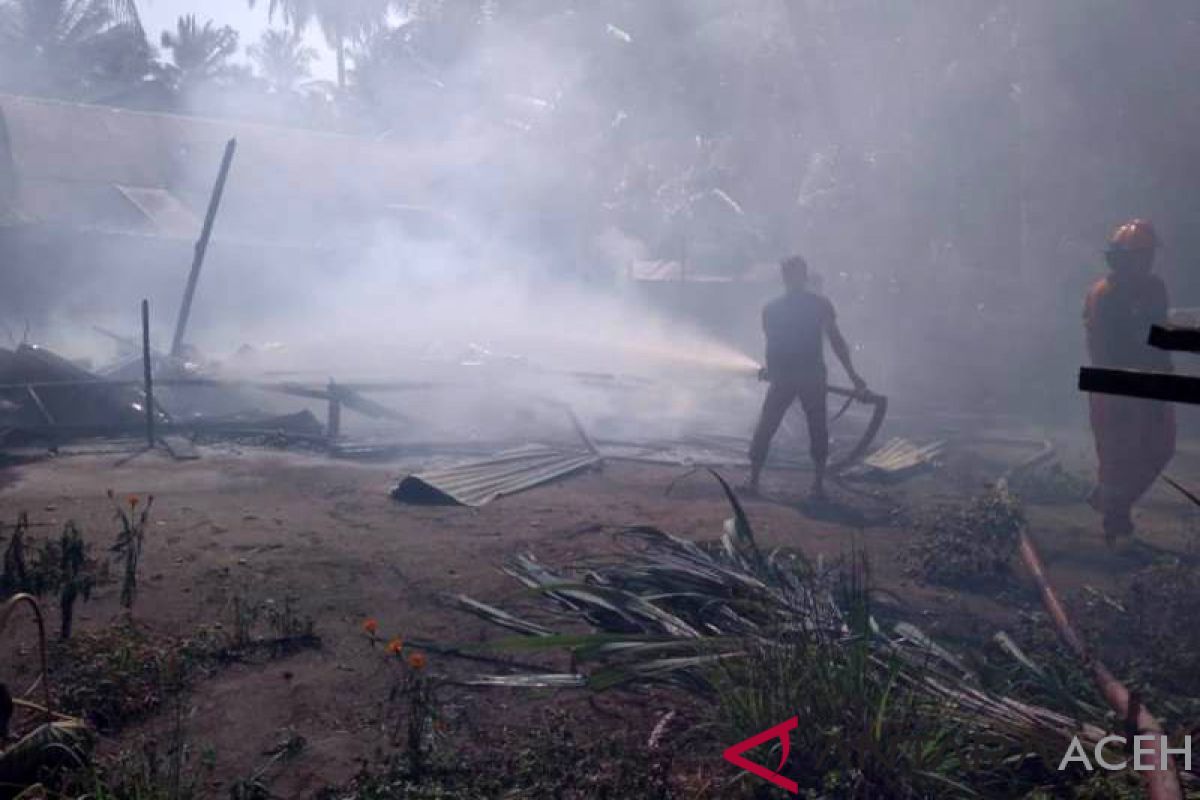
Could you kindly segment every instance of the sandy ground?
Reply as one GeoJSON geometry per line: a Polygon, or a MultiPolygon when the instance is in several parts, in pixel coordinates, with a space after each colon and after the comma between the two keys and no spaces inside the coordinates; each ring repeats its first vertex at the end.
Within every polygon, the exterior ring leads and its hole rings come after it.
{"type": "MultiPolygon", "coordinates": [[[[382,632],[449,642],[475,641],[501,632],[444,605],[443,594],[465,592],[488,602],[504,602],[518,595],[516,584],[496,568],[507,556],[528,550],[553,564],[613,547],[602,527],[647,523],[695,540],[716,537],[729,510],[717,484],[703,472],[685,476],[685,469],[620,462],[475,509],[400,506],[386,494],[404,469],[396,465],[366,465],[277,451],[216,446],[201,448],[201,460],[178,462],[161,452],[131,456],[115,452],[58,457],[3,470],[0,519],[11,524],[19,511],[29,511],[33,522],[54,526],[72,518],[101,550],[116,531],[106,494],[155,496],[135,617],[153,628],[182,634],[214,621],[228,621],[234,596],[277,600],[293,596],[300,612],[313,616],[323,646],[267,665],[234,665],[201,682],[190,697],[185,723],[190,742],[215,753],[218,784],[250,774],[288,728],[309,742],[308,756],[287,767],[273,786],[277,796],[301,797],[326,784],[346,780],[383,740],[380,716],[390,683],[389,664],[366,642],[359,626],[365,617],[378,618],[382,632]]],[[[812,557],[837,558],[860,546],[869,554],[877,583],[901,594],[922,626],[943,636],[989,635],[1038,602],[1024,578],[999,594],[954,592],[919,584],[905,574],[904,554],[909,535],[894,523],[893,509],[963,496],[989,478],[986,460],[978,473],[939,471],[892,487],[834,488],[835,509],[817,512],[802,505],[804,475],[782,471],[768,476],[765,498],[747,503],[752,520],[764,544],[800,546],[812,557]]],[[[1079,504],[1029,508],[1030,517],[1051,573],[1067,588],[1111,589],[1129,565],[1106,554],[1091,510],[1079,504]]],[[[1151,551],[1189,553],[1193,543],[1184,501],[1156,487],[1139,515],[1151,551]]],[[[464,689],[451,700],[454,723],[464,729],[515,721],[545,696],[464,689]]],[[[83,627],[105,624],[117,614],[117,585],[107,585],[81,611],[83,627]]],[[[1172,470],[1181,479],[1200,477],[1200,448],[1186,445],[1172,470]]],[[[487,668],[433,657],[433,670],[456,676],[487,668]]],[[[110,749],[157,730],[159,720],[127,729],[110,749]]]]}

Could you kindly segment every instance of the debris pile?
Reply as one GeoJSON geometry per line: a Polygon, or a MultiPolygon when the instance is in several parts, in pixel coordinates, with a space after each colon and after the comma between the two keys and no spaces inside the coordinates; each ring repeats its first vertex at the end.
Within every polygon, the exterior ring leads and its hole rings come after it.
{"type": "Polygon", "coordinates": [[[1090,588],[1084,603],[1084,621],[1090,637],[1096,639],[1121,673],[1133,676],[1138,682],[1175,697],[1195,698],[1199,692],[1196,677],[1200,669],[1200,631],[1193,623],[1196,608],[1200,605],[1200,575],[1193,564],[1172,560],[1153,564],[1134,573],[1114,598],[1090,588]]]}
{"type": "Polygon", "coordinates": [[[71,429],[98,427],[126,428],[139,425],[144,418],[143,394],[134,387],[117,383],[108,383],[98,375],[42,347],[23,343],[13,350],[0,349],[0,428],[37,430],[52,427],[71,429]]]}
{"type": "Polygon", "coordinates": [[[1010,565],[1018,547],[1020,534],[1027,524],[1018,502],[1002,484],[977,497],[965,506],[945,505],[919,515],[913,525],[917,535],[909,553],[912,572],[926,581],[948,585],[957,585],[1006,578],[1010,573],[1010,565]]]}

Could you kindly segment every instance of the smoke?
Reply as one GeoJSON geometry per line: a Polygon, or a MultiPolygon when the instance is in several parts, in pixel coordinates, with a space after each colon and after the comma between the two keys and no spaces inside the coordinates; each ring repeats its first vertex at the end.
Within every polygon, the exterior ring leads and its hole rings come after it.
{"type": "MultiPolygon", "coordinates": [[[[435,83],[414,80],[413,71],[431,68],[416,58],[393,62],[376,53],[369,66],[385,73],[359,76],[379,88],[378,107],[420,107],[410,133],[389,127],[385,140],[403,150],[405,136],[414,136],[431,162],[417,167],[433,180],[402,199],[422,205],[406,216],[427,216],[436,231],[422,231],[378,207],[364,212],[351,226],[324,232],[325,243],[339,252],[336,261],[314,271],[283,260],[268,260],[247,271],[215,257],[202,282],[196,315],[197,341],[212,352],[234,352],[244,344],[281,343],[251,361],[255,369],[315,376],[462,379],[462,363],[508,373],[519,393],[571,399],[584,417],[620,416],[607,401],[576,391],[571,372],[661,379],[669,375],[752,374],[757,361],[681,317],[673,317],[645,302],[628,283],[632,265],[653,255],[647,242],[617,224],[596,203],[599,177],[587,157],[611,144],[610,109],[620,105],[590,92],[598,76],[575,42],[569,16],[541,21],[535,31],[496,19],[465,42],[444,41],[435,83]]],[[[659,415],[681,424],[702,402],[691,389],[672,389],[658,392],[659,415]]],[[[366,175],[350,171],[320,175],[324,192],[351,194],[366,175]]],[[[496,401],[498,389],[491,383],[462,390],[484,396],[452,403],[459,415],[496,401]]],[[[447,408],[424,408],[424,418],[450,427],[447,408]]],[[[239,113],[237,95],[224,91],[222,113],[239,113]]],[[[200,184],[209,165],[199,165],[188,183],[200,184]]],[[[211,96],[196,95],[195,106],[213,108],[211,96]]],[[[365,70],[370,52],[360,50],[365,70]]]]}
{"type": "MultiPolygon", "coordinates": [[[[325,150],[341,154],[316,161],[284,147],[247,146],[239,156],[197,297],[191,340],[223,360],[247,343],[258,351],[253,368],[328,376],[399,376],[431,373],[433,363],[506,363],[524,384],[561,397],[574,392],[569,381],[545,381],[550,372],[614,373],[690,385],[691,375],[750,373],[760,351],[757,309],[774,288],[770,269],[753,291],[696,284],[652,293],[631,278],[637,262],[677,262],[689,278],[742,276],[791,252],[804,253],[834,303],[863,375],[902,404],[1079,417],[1072,375],[1083,354],[1078,309],[1082,293],[1101,270],[1099,251],[1109,226],[1133,214],[1153,216],[1169,244],[1160,266],[1180,305],[1192,305],[1200,280],[1183,268],[1194,245],[1197,111],[1187,92],[1200,74],[1200,12],[1184,0],[1097,12],[1086,2],[896,4],[762,0],[740,3],[613,0],[543,8],[526,3],[427,3],[386,31],[349,44],[351,90],[339,100],[268,98],[254,85],[208,85],[178,99],[177,111],[229,120],[337,126],[359,138],[329,136],[325,150]],[[395,155],[373,164],[382,142],[395,155]]],[[[109,344],[90,329],[96,323],[132,335],[138,299],[151,298],[157,342],[168,341],[191,253],[184,242],[166,246],[146,237],[77,246],[25,285],[36,298],[8,315],[9,328],[38,304],[51,311],[34,321],[44,341],[101,358],[109,344]]],[[[171,187],[199,214],[218,162],[213,152],[196,150],[181,159],[171,187]]],[[[699,388],[659,393],[680,420],[714,405],[699,388]]],[[[735,415],[753,416],[753,385],[737,392],[735,415]]]]}

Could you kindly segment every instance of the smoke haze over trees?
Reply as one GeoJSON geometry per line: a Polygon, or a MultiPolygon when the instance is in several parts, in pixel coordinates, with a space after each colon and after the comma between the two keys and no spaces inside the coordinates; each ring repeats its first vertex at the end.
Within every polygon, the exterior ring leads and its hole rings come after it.
{"type": "Polygon", "coordinates": [[[439,0],[257,1],[277,28],[253,42],[198,12],[169,32],[144,31],[131,4],[98,0],[0,0],[0,91],[335,131],[420,146],[450,142],[474,150],[476,169],[447,177],[434,199],[490,223],[489,241],[520,242],[541,270],[587,282],[608,283],[630,257],[683,261],[693,273],[733,274],[797,249],[807,255],[861,340],[868,368],[918,381],[938,374],[972,402],[1012,399],[995,393],[997,358],[1022,379],[1012,394],[1047,401],[1068,392],[1081,351],[1078,305],[1087,280],[1100,270],[1104,237],[1115,222],[1136,215],[1153,217],[1167,241],[1160,266],[1180,305],[1200,305],[1190,254],[1200,249],[1200,192],[1200,6],[1190,0],[1121,1],[945,0],[907,4],[882,0],[439,0]],[[337,81],[311,80],[312,56],[297,35],[317,25],[339,59],[337,81]],[[914,350],[948,354],[914,367],[914,350]]]}

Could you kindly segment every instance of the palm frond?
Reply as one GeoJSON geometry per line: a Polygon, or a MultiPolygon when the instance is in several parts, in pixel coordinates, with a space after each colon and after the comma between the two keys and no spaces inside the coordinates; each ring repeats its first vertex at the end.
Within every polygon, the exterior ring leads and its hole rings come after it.
{"type": "Polygon", "coordinates": [[[135,0],[96,0],[97,4],[105,9],[114,22],[123,25],[130,25],[142,31],[142,24],[135,0]]]}
{"type": "MultiPolygon", "coordinates": [[[[891,696],[890,685],[903,686],[923,704],[950,718],[958,718],[1017,739],[1059,744],[1076,734],[1097,741],[1105,732],[1062,713],[982,689],[982,681],[961,659],[910,623],[883,624],[869,613],[870,590],[857,572],[848,587],[831,573],[822,575],[803,554],[778,551],[763,555],[748,518],[729,485],[717,475],[734,513],[718,543],[698,544],[643,525],[617,533],[621,554],[578,563],[567,568],[550,568],[526,553],[507,562],[503,569],[532,592],[549,600],[557,614],[589,624],[591,633],[567,633],[460,595],[459,607],[523,635],[493,644],[505,650],[554,650],[570,652],[573,665],[590,667],[572,680],[595,690],[651,684],[668,684],[711,700],[722,690],[722,675],[752,654],[793,652],[817,641],[813,653],[862,660],[862,669],[891,696]]],[[[493,675],[475,681],[487,685],[519,685],[530,677],[493,675]]]]}

